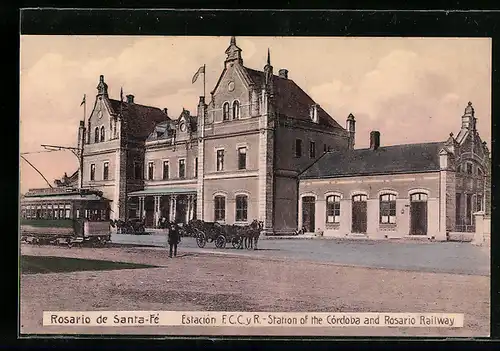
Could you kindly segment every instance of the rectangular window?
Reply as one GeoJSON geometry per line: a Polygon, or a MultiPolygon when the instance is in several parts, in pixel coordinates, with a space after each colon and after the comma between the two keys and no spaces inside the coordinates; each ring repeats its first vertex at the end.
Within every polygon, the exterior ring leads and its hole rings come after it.
{"type": "Polygon", "coordinates": [[[467,163],[467,174],[473,174],[473,165],[471,163],[467,163]]]}
{"type": "Polygon", "coordinates": [[[95,164],[91,164],[90,167],[90,180],[93,181],[95,180],[95,164]]]}
{"type": "Polygon", "coordinates": [[[315,142],[311,141],[310,140],[309,147],[309,154],[310,158],[315,158],[316,156],[316,149],[315,142]]]}
{"type": "Polygon", "coordinates": [[[224,221],[225,219],[225,197],[223,196],[216,196],[214,199],[214,217],[215,221],[224,221]]]}
{"type": "Polygon", "coordinates": [[[137,181],[138,180],[142,179],[142,167],[140,162],[135,162],[134,165],[134,177],[137,181]]]}
{"type": "Polygon", "coordinates": [[[238,149],[238,168],[239,170],[243,170],[246,169],[247,153],[247,148],[245,147],[241,147],[239,148],[238,149]]]}
{"type": "Polygon", "coordinates": [[[154,162],[148,162],[148,180],[153,180],[154,176],[154,162]]]}
{"type": "Polygon", "coordinates": [[[456,202],[455,206],[456,210],[456,225],[463,225],[462,220],[462,214],[461,197],[461,193],[456,193],[456,202]]]}
{"type": "Polygon", "coordinates": [[[470,225],[472,221],[472,195],[470,194],[466,194],[466,225],[470,225]]]}
{"type": "Polygon", "coordinates": [[[198,157],[195,158],[194,171],[194,177],[197,178],[198,176],[198,157]]]}
{"type": "Polygon", "coordinates": [[[483,196],[481,195],[477,195],[476,198],[476,207],[477,211],[483,211],[483,196]]]}
{"type": "Polygon", "coordinates": [[[70,219],[71,218],[70,215],[70,209],[66,209],[65,212],[65,217],[66,219],[70,219]]]}
{"type": "Polygon", "coordinates": [[[326,215],[327,223],[340,223],[340,196],[333,195],[327,197],[326,210],[326,215]]]}
{"type": "Polygon", "coordinates": [[[179,178],[185,178],[185,161],[184,159],[180,159],[178,162],[179,169],[178,170],[179,174],[179,178]]]}
{"type": "Polygon", "coordinates": [[[163,161],[163,172],[162,179],[164,180],[168,180],[169,178],[169,161],[163,161]]]}
{"type": "Polygon", "coordinates": [[[109,178],[109,162],[104,162],[103,169],[103,180],[108,180],[109,178]]]}
{"type": "Polygon", "coordinates": [[[224,150],[217,150],[217,167],[217,171],[222,171],[224,168],[224,150]]]}
{"type": "Polygon", "coordinates": [[[380,198],[380,223],[385,224],[396,224],[396,196],[393,194],[383,194],[380,198]]]}
{"type": "Polygon", "coordinates": [[[236,197],[236,221],[241,222],[246,222],[247,220],[248,199],[247,196],[243,195],[239,195],[237,196],[236,197]]]}
{"type": "Polygon", "coordinates": [[[302,156],[302,140],[300,139],[296,139],[295,144],[295,155],[298,159],[299,158],[302,156]]]}

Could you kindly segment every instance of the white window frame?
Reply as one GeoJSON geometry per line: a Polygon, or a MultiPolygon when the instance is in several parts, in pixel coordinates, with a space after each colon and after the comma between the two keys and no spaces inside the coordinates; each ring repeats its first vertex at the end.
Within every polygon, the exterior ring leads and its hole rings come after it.
{"type": "Polygon", "coordinates": [[[103,164],[103,168],[102,179],[105,180],[109,180],[109,161],[104,161],[103,164]],[[106,179],[105,176],[104,172],[106,168],[105,166],[107,165],[107,171],[108,173],[106,179]]]}
{"type": "Polygon", "coordinates": [[[166,180],[165,181],[170,179],[171,164],[169,159],[163,159],[162,162],[162,180],[166,180]],[[166,162],[168,165],[167,173],[167,177],[165,179],[165,171],[164,173],[165,167],[164,168],[166,162]]]}
{"type": "Polygon", "coordinates": [[[178,171],[177,174],[179,179],[186,179],[187,174],[186,163],[186,159],[184,158],[179,158],[177,162],[178,171]],[[180,175],[180,169],[181,169],[180,165],[181,161],[184,161],[184,175],[182,178],[180,175]]]}

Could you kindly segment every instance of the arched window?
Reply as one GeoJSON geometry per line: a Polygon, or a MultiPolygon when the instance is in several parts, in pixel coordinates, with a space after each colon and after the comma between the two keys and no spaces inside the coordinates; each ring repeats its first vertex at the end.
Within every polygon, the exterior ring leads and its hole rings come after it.
{"type": "Polygon", "coordinates": [[[340,196],[336,195],[331,195],[326,198],[326,222],[329,223],[340,223],[340,196]]]}
{"type": "Polygon", "coordinates": [[[240,106],[239,101],[235,100],[233,103],[233,109],[232,113],[233,119],[239,119],[240,117],[240,106]]]}
{"type": "Polygon", "coordinates": [[[381,224],[396,224],[396,195],[392,194],[382,194],[380,197],[380,215],[379,220],[381,224]]]}
{"type": "Polygon", "coordinates": [[[103,125],[100,130],[100,141],[103,142],[105,141],[105,130],[103,125]]]}
{"type": "Polygon", "coordinates": [[[99,142],[99,129],[97,126],[95,129],[95,135],[94,142],[97,143],[99,142]]]}
{"type": "Polygon", "coordinates": [[[214,197],[214,220],[217,221],[224,221],[225,219],[225,197],[221,195],[219,195],[214,197]]]}
{"type": "Polygon", "coordinates": [[[229,120],[229,103],[227,102],[226,101],[223,105],[223,120],[229,120]]]}
{"type": "Polygon", "coordinates": [[[237,195],[236,198],[236,221],[239,222],[246,222],[248,218],[247,214],[248,206],[248,197],[245,195],[237,195]]]}

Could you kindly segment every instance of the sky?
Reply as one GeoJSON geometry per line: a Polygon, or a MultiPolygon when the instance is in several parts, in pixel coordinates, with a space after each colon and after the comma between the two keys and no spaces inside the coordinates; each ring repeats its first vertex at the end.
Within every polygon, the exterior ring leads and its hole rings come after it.
{"type": "MultiPolygon", "coordinates": [[[[473,104],[478,122],[478,131],[490,148],[491,128],[491,40],[487,38],[387,38],[303,37],[236,37],[236,43],[241,48],[244,66],[262,71],[266,61],[268,47],[275,74],[282,68],[289,69],[289,79],[293,80],[343,126],[350,112],[356,117],[356,148],[368,147],[370,130],[378,130],[381,134],[381,146],[388,145],[446,140],[451,132],[458,135],[464,110],[470,100],[473,104]]],[[[100,74],[104,75],[111,98],[119,99],[121,87],[125,95],[134,94],[136,103],[168,109],[170,117],[177,118],[184,107],[195,114],[199,96],[204,94],[202,78],[192,84],[193,75],[201,65],[206,64],[206,93],[208,97],[222,71],[230,37],[71,36],[21,36],[20,75],[20,153],[42,151],[41,144],[76,146],[79,121],[84,119],[84,108],[80,104],[85,93],[87,97],[86,118],[90,115],[96,94],[100,74]]],[[[70,176],[78,167],[78,159],[69,151],[26,154],[26,158],[39,169],[50,182],[66,173],[70,176]]],[[[47,186],[43,178],[24,161],[20,159],[20,178],[21,194],[29,189],[47,186]]]]}

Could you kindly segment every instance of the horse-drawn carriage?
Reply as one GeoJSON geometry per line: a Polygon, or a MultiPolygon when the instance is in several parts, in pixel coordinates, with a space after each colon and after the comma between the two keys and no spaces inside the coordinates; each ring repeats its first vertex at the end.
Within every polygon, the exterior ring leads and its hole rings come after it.
{"type": "Polygon", "coordinates": [[[205,222],[201,220],[191,220],[183,229],[190,235],[195,237],[198,247],[203,248],[207,242],[214,242],[216,248],[222,249],[230,242],[234,249],[239,249],[245,248],[248,249],[257,249],[257,242],[263,227],[262,222],[255,220],[249,225],[226,225],[215,222],[205,222]]]}
{"type": "Polygon", "coordinates": [[[134,219],[129,219],[125,221],[123,220],[119,220],[111,221],[111,225],[113,228],[117,227],[117,233],[120,234],[133,234],[138,235],[145,234],[145,225],[144,220],[136,218],[134,219]]]}

